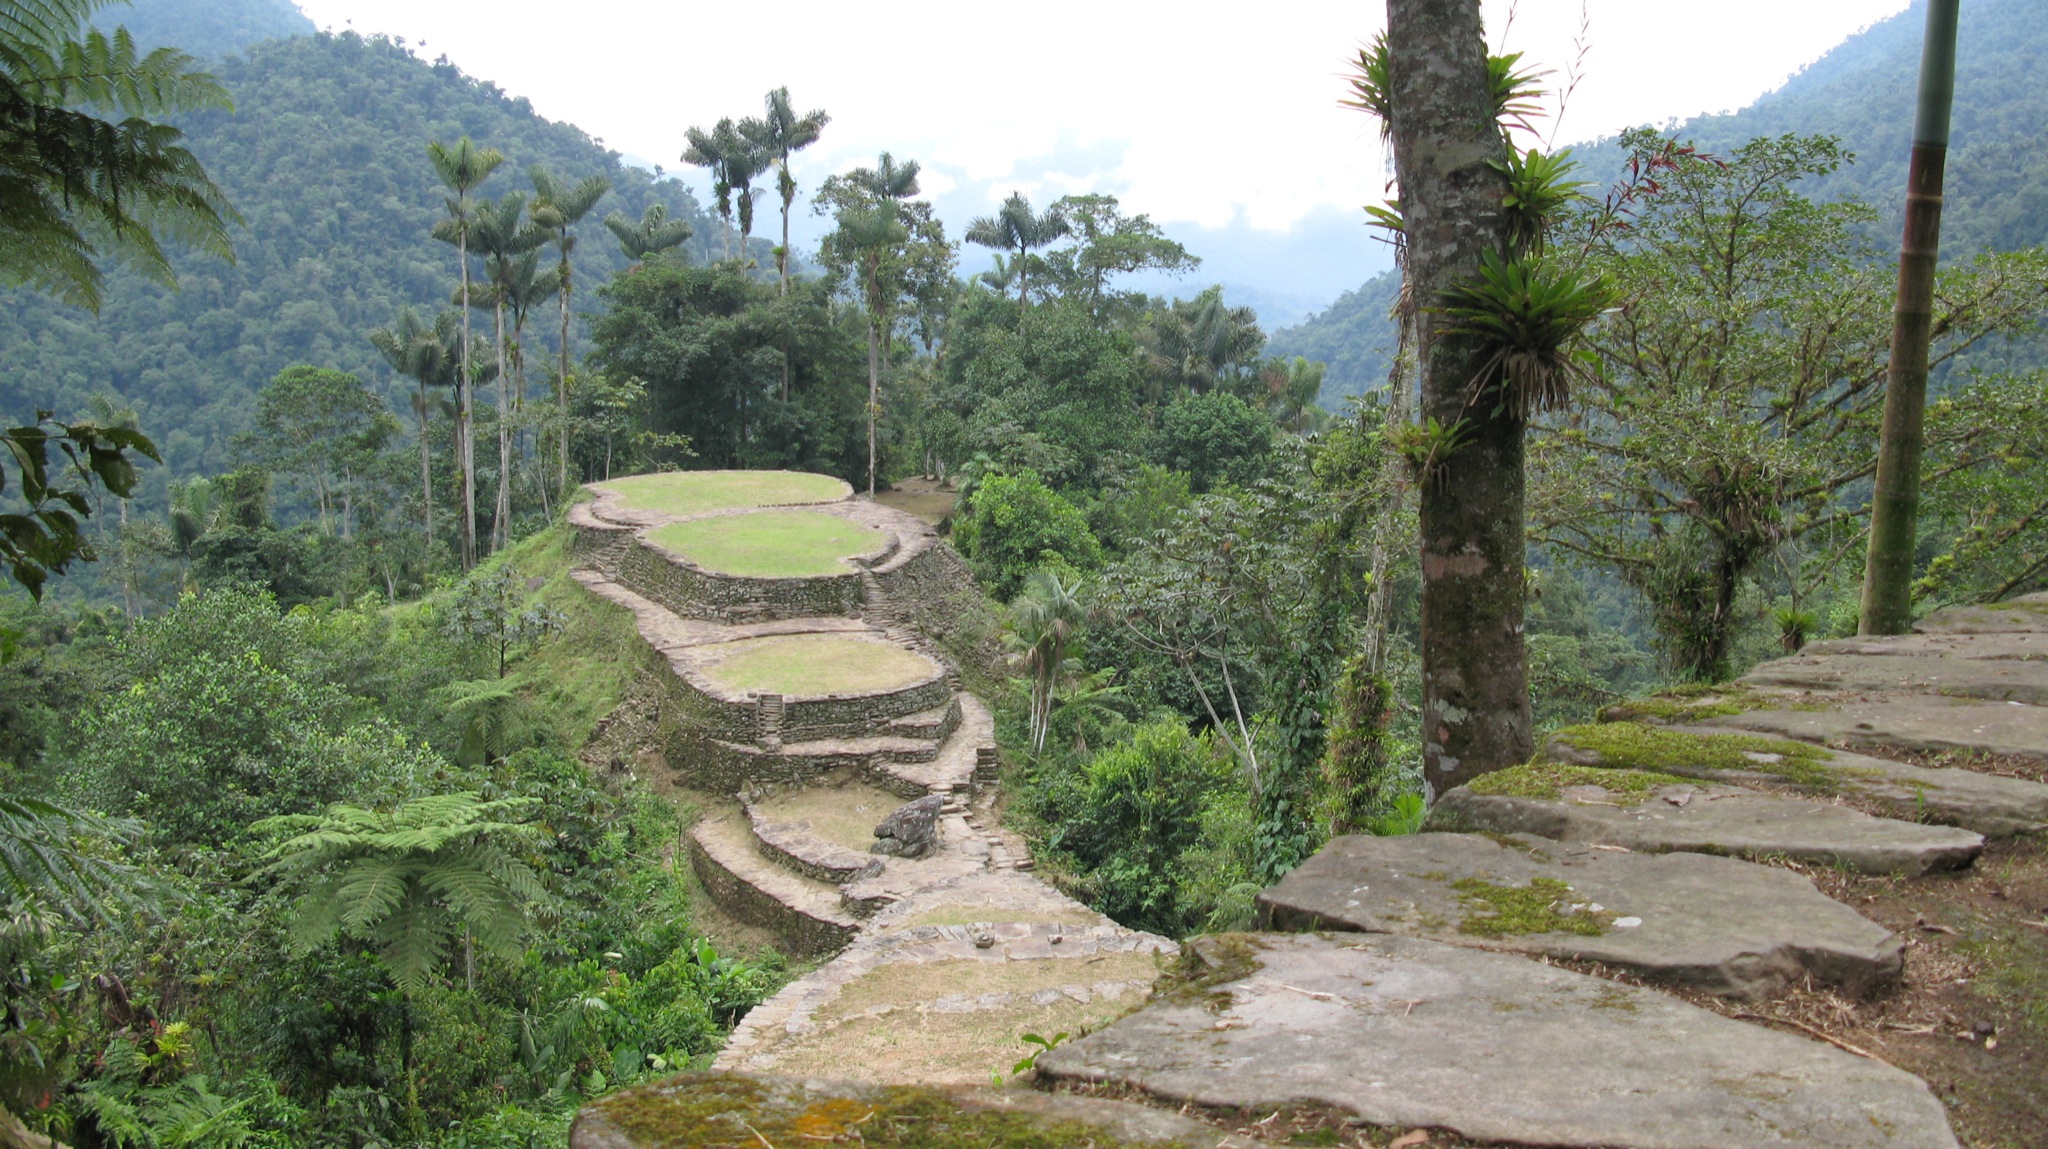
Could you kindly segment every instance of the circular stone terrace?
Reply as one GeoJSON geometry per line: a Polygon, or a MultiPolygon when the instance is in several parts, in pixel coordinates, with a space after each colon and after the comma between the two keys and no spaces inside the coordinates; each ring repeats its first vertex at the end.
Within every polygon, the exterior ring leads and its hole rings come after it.
{"type": "Polygon", "coordinates": [[[754,637],[692,648],[693,669],[716,688],[735,696],[757,692],[780,694],[794,699],[887,693],[944,677],[944,669],[927,656],[877,638],[846,633],[806,633],[754,637]]]}
{"type": "Polygon", "coordinates": [[[784,471],[727,471],[672,472],[628,477],[589,485],[604,501],[622,510],[645,513],[649,521],[680,519],[720,511],[840,502],[851,497],[852,487],[844,481],[824,475],[784,471]]]}

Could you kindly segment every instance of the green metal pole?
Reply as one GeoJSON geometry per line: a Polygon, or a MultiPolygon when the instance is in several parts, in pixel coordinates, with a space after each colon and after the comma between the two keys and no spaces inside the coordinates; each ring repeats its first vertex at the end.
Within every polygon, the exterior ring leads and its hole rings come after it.
{"type": "Polygon", "coordinates": [[[1912,623],[1912,594],[1933,292],[1939,243],[1944,173],[1953,98],[1959,0],[1929,0],[1910,164],[1885,405],[1858,633],[1869,635],[1906,634],[1912,623]]]}

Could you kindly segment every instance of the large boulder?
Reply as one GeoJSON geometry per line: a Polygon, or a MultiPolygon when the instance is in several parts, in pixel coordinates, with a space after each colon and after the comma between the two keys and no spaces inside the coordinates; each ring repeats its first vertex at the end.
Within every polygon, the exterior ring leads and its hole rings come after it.
{"type": "Polygon", "coordinates": [[[875,827],[876,842],[869,848],[872,853],[908,858],[922,857],[936,849],[938,841],[938,820],[946,801],[944,795],[930,794],[901,806],[875,827]]]}

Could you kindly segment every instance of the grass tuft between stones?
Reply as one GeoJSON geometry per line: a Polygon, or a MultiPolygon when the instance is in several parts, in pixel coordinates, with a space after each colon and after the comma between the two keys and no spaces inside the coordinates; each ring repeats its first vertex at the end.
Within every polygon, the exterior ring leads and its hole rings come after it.
{"type": "Polygon", "coordinates": [[[1594,786],[1605,790],[1621,805],[1635,805],[1647,799],[1655,788],[1665,785],[1689,783],[1689,779],[1657,772],[1605,767],[1588,767],[1546,762],[1533,762],[1482,775],[1468,784],[1469,791],[1478,795],[1554,800],[1561,797],[1564,789],[1576,786],[1594,786]]]}
{"type": "Polygon", "coordinates": [[[1605,912],[1571,911],[1573,892],[1568,884],[1557,879],[1533,878],[1527,887],[1499,886],[1473,877],[1451,882],[1451,888],[1459,892],[1461,903],[1472,912],[1459,924],[1459,932],[1484,937],[1564,932],[1586,936],[1604,935],[1614,916],[1605,912]]]}

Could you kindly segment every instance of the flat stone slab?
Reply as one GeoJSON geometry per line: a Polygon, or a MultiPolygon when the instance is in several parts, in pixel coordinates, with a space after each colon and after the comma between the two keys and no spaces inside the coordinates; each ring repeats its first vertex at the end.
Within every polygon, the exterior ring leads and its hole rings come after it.
{"type": "Polygon", "coordinates": [[[1984,839],[1974,832],[1869,816],[1849,807],[1714,784],[1665,784],[1635,795],[1597,785],[1569,786],[1556,798],[1474,794],[1469,786],[1456,788],[1439,798],[1425,822],[1425,830],[1534,835],[1555,840],[1613,846],[1644,853],[1694,852],[1756,859],[1778,857],[1844,867],[1858,872],[1915,876],[1969,866],[1983,849],[1984,839]]]}
{"type": "MultiPolygon", "coordinates": [[[[2048,829],[2048,784],[1954,768],[1925,768],[1836,749],[1823,749],[1798,740],[1769,738],[1706,726],[1670,726],[1656,729],[1690,738],[1663,738],[1675,751],[1635,765],[1669,774],[1740,785],[1768,784],[1797,787],[1819,795],[1842,795],[1879,808],[1897,819],[1957,827],[1997,839],[2048,829]],[[1755,764],[1753,769],[1729,770],[1685,756],[1686,743],[1707,744],[1719,739],[1741,739],[1740,744],[1758,747],[1742,751],[1737,757],[1755,764]],[[1761,748],[1783,745],[1786,755],[1761,748]],[[1776,772],[1791,763],[1791,774],[1776,772]]],[[[1555,760],[1589,766],[1604,766],[1599,753],[1573,747],[1568,730],[1546,740],[1545,751],[1555,760]]],[[[1596,733],[1618,727],[1593,727],[1596,733]]]]}
{"type": "Polygon", "coordinates": [[[1373,1125],[1440,1128],[1483,1142],[1618,1149],[1724,1149],[1765,1146],[1841,1149],[1943,1149],[1957,1145],[1940,1103],[1920,1080],[1900,1070],[1817,1043],[1721,1017],[1653,990],[1629,987],[1520,958],[1397,935],[1232,935],[1192,943],[1218,983],[1168,996],[1108,1027],[1038,1058],[1039,1071],[1052,1079],[1119,1083],[1165,1100],[1261,1110],[1303,1101],[1349,1110],[1373,1125]]]}
{"type": "Polygon", "coordinates": [[[1732,859],[1685,853],[1653,855],[1605,851],[1524,837],[1511,846],[1479,835],[1425,833],[1400,837],[1340,836],[1258,898],[1262,919],[1272,928],[1291,931],[1340,930],[1418,936],[1452,944],[1606,963],[1646,977],[1745,1000],[1766,999],[1808,979],[1857,995],[1896,979],[1904,968],[1902,939],[1821,893],[1800,874],[1732,859]],[[1523,932],[1550,923],[1564,928],[1523,932]],[[1518,906],[1527,917],[1511,921],[1518,906]]]}
{"type": "Polygon", "coordinates": [[[1703,719],[1699,725],[1757,732],[1825,744],[1886,745],[1919,752],[1975,752],[1988,754],[2048,758],[2048,708],[2004,701],[1983,701],[1927,694],[1871,693],[1835,697],[1786,707],[1775,706],[1703,719]]]}
{"type": "Polygon", "coordinates": [[[1811,644],[1797,656],[1763,663],[1739,680],[1747,684],[1814,690],[1843,690],[1926,693],[1999,701],[2014,701],[2036,706],[2048,705],[2048,634],[1999,634],[1979,635],[1912,635],[1886,639],[1863,639],[1811,644]]]}
{"type": "Polygon", "coordinates": [[[715,1071],[685,1074],[611,1095],[582,1109],[568,1138],[571,1149],[682,1149],[686,1147],[834,1144],[886,1146],[903,1144],[1006,1145],[1027,1134],[1033,1144],[1091,1145],[1104,1149],[1138,1146],[1208,1147],[1225,1139],[1217,1130],[1165,1110],[1125,1102],[1015,1089],[917,1087],[715,1071]]]}
{"type": "Polygon", "coordinates": [[[2027,595],[1999,604],[1948,607],[1935,612],[1913,625],[1915,633],[1958,634],[2006,633],[2021,631],[2041,633],[2048,632],[2048,592],[2027,595]]]}

